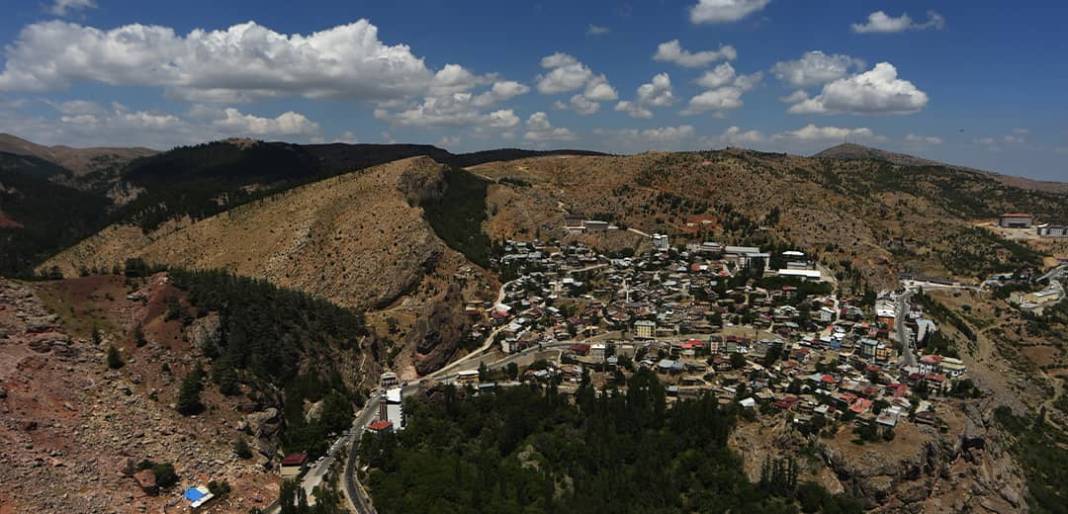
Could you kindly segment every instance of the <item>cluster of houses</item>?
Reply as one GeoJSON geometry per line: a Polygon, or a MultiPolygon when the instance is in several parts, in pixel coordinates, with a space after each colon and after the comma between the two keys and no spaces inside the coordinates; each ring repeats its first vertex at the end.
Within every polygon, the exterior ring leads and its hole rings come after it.
{"type": "MultiPolygon", "coordinates": [[[[967,371],[960,359],[925,354],[914,367],[902,364],[899,339],[919,348],[938,328],[915,307],[904,313],[896,312],[897,298],[890,292],[879,295],[873,306],[839,299],[816,266],[800,251],[786,251],[775,254],[753,247],[726,246],[711,241],[674,249],[662,237],[649,251],[639,255],[602,256],[584,245],[507,241],[500,261],[520,264],[518,277],[508,283],[502,301],[491,309],[490,322],[496,327],[501,351],[509,353],[557,348],[561,357],[550,366],[527,370],[523,380],[559,380],[562,385],[575,385],[591,372],[603,381],[645,366],[661,375],[671,397],[686,398],[713,392],[723,403],[739,402],[743,407],[789,411],[798,424],[819,416],[894,427],[904,415],[934,423],[930,399],[946,394],[967,371]],[[898,315],[904,316],[904,334],[894,334],[898,315]]],[[[477,386],[477,372],[470,372],[460,382],[477,386]]]]}

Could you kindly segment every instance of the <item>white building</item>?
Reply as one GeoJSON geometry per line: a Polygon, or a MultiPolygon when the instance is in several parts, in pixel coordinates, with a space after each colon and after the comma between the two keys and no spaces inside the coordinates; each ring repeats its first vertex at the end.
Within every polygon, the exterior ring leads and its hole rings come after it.
{"type": "Polygon", "coordinates": [[[383,402],[379,404],[379,419],[391,422],[395,430],[403,430],[405,426],[405,420],[403,410],[403,390],[399,387],[387,389],[385,398],[383,402]]]}
{"type": "Polygon", "coordinates": [[[652,234],[652,240],[654,248],[659,251],[666,251],[670,249],[670,242],[668,236],[665,234],[652,234]]]}

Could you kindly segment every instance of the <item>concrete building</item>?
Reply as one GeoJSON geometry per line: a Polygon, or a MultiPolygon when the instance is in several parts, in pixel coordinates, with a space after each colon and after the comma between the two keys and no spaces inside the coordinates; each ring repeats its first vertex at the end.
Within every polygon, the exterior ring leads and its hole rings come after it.
{"type": "Polygon", "coordinates": [[[656,323],[648,320],[639,320],[634,323],[635,337],[641,339],[651,339],[655,337],[656,329],[656,323]]]}
{"type": "Polygon", "coordinates": [[[1062,225],[1045,224],[1037,226],[1037,232],[1040,237],[1068,237],[1068,226],[1062,225]]]}
{"type": "Polygon", "coordinates": [[[390,422],[395,430],[403,430],[405,426],[405,420],[403,410],[403,391],[399,386],[386,391],[386,395],[385,400],[379,404],[379,420],[384,420],[390,422]]]}
{"type": "Polygon", "coordinates": [[[1029,228],[1034,224],[1034,219],[1033,215],[1026,213],[1005,213],[998,218],[998,225],[1003,228],[1029,228]]]}
{"type": "Polygon", "coordinates": [[[666,251],[670,249],[670,242],[668,236],[665,234],[652,234],[652,240],[653,246],[656,250],[661,251],[666,251]]]}

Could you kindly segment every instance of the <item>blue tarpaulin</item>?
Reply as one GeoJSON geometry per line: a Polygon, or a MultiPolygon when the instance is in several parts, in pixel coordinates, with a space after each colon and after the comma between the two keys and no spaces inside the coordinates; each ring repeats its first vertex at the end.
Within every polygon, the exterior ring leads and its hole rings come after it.
{"type": "Polygon", "coordinates": [[[187,500],[191,502],[195,502],[199,500],[205,496],[205,493],[196,487],[191,487],[185,491],[184,496],[187,500]]]}

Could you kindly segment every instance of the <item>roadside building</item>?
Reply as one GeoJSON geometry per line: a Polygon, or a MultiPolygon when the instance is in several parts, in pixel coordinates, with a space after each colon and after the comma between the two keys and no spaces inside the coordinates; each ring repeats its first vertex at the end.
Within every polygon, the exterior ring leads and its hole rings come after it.
{"type": "Polygon", "coordinates": [[[1068,226],[1062,225],[1045,224],[1037,226],[1037,234],[1042,237],[1049,237],[1053,238],[1068,237],[1068,226]]]}
{"type": "Polygon", "coordinates": [[[308,455],[304,452],[286,455],[282,460],[280,467],[280,475],[283,480],[287,480],[294,479],[300,476],[304,471],[308,461],[308,455]]]}
{"type": "Polygon", "coordinates": [[[390,422],[395,430],[403,430],[405,426],[405,421],[403,409],[403,390],[399,386],[386,391],[385,401],[379,403],[379,420],[384,420],[390,422]]]}
{"type": "Polygon", "coordinates": [[[666,251],[670,249],[670,244],[668,236],[664,234],[653,234],[652,239],[653,247],[658,251],[666,251]]]}
{"type": "Polygon", "coordinates": [[[1034,216],[1028,213],[1012,212],[1014,213],[1005,213],[1000,216],[998,220],[998,225],[1003,228],[1030,228],[1034,222],[1034,216]]]}

